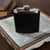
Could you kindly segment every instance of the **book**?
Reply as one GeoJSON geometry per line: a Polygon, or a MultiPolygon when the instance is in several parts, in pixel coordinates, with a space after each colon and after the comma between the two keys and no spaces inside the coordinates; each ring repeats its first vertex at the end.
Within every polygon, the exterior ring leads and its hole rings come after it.
{"type": "Polygon", "coordinates": [[[0,10],[6,10],[8,6],[9,6],[12,1],[13,0],[3,0],[5,1],[1,0],[0,1],[0,10]]]}
{"type": "Polygon", "coordinates": [[[15,16],[11,16],[7,18],[5,18],[1,20],[0,21],[0,32],[4,38],[7,38],[5,39],[9,41],[7,42],[17,50],[30,50],[34,48],[40,47],[45,41],[50,41],[50,19],[43,14],[41,12],[40,17],[40,24],[39,29],[40,27],[39,32],[34,33],[30,34],[27,34],[17,33],[15,30],[14,17],[15,16]]]}
{"type": "Polygon", "coordinates": [[[15,7],[16,6],[16,2],[13,0],[12,1],[11,3],[5,11],[4,10],[0,10],[0,17],[6,16],[10,14],[15,7]]]}
{"type": "Polygon", "coordinates": [[[9,5],[10,4],[12,0],[3,0],[5,1],[1,0],[0,1],[0,10],[6,10],[9,5]]]}

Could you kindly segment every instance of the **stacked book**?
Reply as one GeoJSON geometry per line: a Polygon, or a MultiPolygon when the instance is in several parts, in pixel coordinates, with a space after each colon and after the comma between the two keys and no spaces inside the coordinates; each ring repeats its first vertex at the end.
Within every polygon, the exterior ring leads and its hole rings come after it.
{"type": "Polygon", "coordinates": [[[15,0],[3,0],[5,1],[1,0],[0,1],[0,17],[6,16],[10,14],[11,14],[12,11],[16,5],[16,4],[15,0]]]}

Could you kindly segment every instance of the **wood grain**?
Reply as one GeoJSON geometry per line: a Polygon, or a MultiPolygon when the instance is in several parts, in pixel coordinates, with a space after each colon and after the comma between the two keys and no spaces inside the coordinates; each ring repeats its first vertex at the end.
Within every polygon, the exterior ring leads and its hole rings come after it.
{"type": "Polygon", "coordinates": [[[0,50],[14,50],[7,42],[2,36],[0,33],[0,50]]]}
{"type": "Polygon", "coordinates": [[[22,6],[26,4],[31,6],[31,8],[35,7],[38,8],[50,16],[50,0],[21,0],[23,1],[19,0],[16,0],[17,4],[17,8],[18,6],[22,6]]]}

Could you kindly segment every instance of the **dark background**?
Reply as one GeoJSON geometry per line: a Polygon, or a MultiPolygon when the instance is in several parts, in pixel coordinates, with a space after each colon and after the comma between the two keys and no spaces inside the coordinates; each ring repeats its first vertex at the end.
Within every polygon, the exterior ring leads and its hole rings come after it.
{"type": "MultiPolygon", "coordinates": [[[[18,6],[22,6],[26,4],[27,4],[31,6],[32,9],[34,7],[38,8],[50,16],[50,0],[16,0],[17,4],[17,8],[18,6]]],[[[1,35],[0,33],[0,50],[14,50],[6,41],[1,35]]],[[[50,42],[45,43],[47,42],[45,42],[42,46],[36,49],[33,50],[50,50],[50,42]]]]}
{"type": "Polygon", "coordinates": [[[47,14],[50,15],[50,0],[16,0],[17,4],[17,8],[18,6],[22,6],[26,4],[26,5],[30,5],[32,9],[34,7],[38,8],[47,14]]]}

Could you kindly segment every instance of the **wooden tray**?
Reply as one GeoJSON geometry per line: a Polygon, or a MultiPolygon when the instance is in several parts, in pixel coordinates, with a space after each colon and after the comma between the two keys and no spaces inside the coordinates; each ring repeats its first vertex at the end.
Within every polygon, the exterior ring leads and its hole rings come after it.
{"type": "Polygon", "coordinates": [[[27,34],[23,34],[15,32],[14,18],[13,16],[11,17],[0,20],[0,31],[4,38],[7,38],[5,39],[9,41],[7,42],[17,50],[32,50],[30,49],[39,47],[46,41],[50,41],[50,19],[45,15],[42,13],[40,15],[40,28],[38,33],[36,32],[37,33],[27,34]],[[48,40],[48,39],[49,39],[49,40],[48,40]]]}

